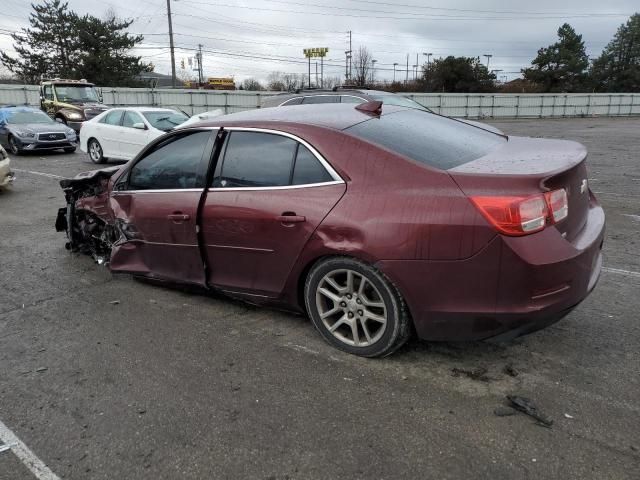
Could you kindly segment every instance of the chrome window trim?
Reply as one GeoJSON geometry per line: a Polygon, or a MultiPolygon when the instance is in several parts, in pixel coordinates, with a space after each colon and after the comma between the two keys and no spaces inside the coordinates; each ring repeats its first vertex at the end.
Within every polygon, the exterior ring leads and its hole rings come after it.
{"type": "Polygon", "coordinates": [[[194,188],[172,189],[156,189],[134,190],[113,190],[111,195],[122,195],[136,193],[157,193],[180,192],[200,192],[204,191],[204,187],[199,188],[194,188]]]}
{"type": "Polygon", "coordinates": [[[276,106],[284,106],[293,100],[295,100],[299,98],[304,99],[304,96],[297,96],[290,98],[278,105],[276,106]]]}
{"type": "Polygon", "coordinates": [[[301,185],[272,186],[270,187],[234,187],[226,188],[222,187],[215,188],[211,187],[210,190],[223,190],[270,189],[277,189],[294,188],[341,183],[346,183],[329,163],[313,146],[303,139],[293,134],[278,130],[255,127],[221,127],[226,131],[243,131],[263,133],[278,135],[286,137],[298,142],[306,147],[317,159],[333,179],[333,181],[301,185]]]}
{"type": "Polygon", "coordinates": [[[254,187],[253,186],[249,187],[209,187],[208,191],[213,193],[216,192],[223,192],[230,191],[228,192],[239,191],[251,191],[274,190],[285,190],[305,188],[310,188],[344,184],[345,182],[341,180],[339,181],[334,180],[334,181],[323,182],[319,183],[295,185],[276,186],[254,187]]]}

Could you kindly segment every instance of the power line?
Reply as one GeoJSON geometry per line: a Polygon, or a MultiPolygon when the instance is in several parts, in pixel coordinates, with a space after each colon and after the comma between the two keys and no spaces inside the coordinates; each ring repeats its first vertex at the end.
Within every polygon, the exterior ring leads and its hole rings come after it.
{"type": "MultiPolygon", "coordinates": [[[[201,5],[236,8],[241,9],[249,9],[253,11],[266,11],[310,15],[319,15],[326,16],[328,15],[336,17],[369,18],[389,20],[402,20],[433,19],[458,21],[460,20],[469,21],[481,20],[479,21],[496,20],[519,20],[523,19],[534,20],[556,19],[579,18],[590,17],[597,18],[602,17],[599,15],[585,14],[576,14],[556,16],[550,15],[546,16],[520,17],[485,17],[457,16],[438,14],[414,14],[404,13],[405,16],[387,16],[359,14],[336,13],[333,11],[342,7],[330,7],[332,13],[308,11],[288,10],[280,9],[218,3],[206,3],[193,0],[187,0],[186,3],[201,5]]],[[[290,2],[286,0],[263,0],[266,1],[275,1],[295,5],[309,6],[309,4],[303,4],[296,2],[290,2]]],[[[310,4],[319,8],[327,8],[326,5],[310,4]]],[[[392,14],[396,12],[381,11],[377,12],[392,14]]],[[[622,14],[616,16],[627,16],[622,14]]],[[[364,9],[354,9],[359,11],[364,9]]]]}

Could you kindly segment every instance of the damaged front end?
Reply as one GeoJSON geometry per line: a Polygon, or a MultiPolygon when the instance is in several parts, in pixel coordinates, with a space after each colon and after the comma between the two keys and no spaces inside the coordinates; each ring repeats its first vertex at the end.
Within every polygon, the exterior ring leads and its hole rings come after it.
{"type": "Polygon", "coordinates": [[[82,173],[73,178],[60,180],[60,184],[64,192],[67,206],[59,209],[55,225],[57,231],[66,233],[68,240],[65,246],[70,251],[88,254],[99,264],[104,264],[109,262],[112,246],[120,236],[116,230],[108,208],[108,195],[110,179],[121,167],[112,167],[104,169],[82,173]]]}

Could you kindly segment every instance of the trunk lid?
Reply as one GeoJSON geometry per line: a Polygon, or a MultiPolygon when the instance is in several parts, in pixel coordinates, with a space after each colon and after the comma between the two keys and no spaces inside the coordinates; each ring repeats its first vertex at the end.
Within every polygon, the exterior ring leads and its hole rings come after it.
{"type": "Polygon", "coordinates": [[[516,137],[509,137],[508,142],[480,158],[447,171],[467,196],[527,196],[562,188],[566,189],[568,202],[568,217],[554,225],[569,241],[573,240],[583,228],[587,219],[590,197],[588,189],[586,163],[587,149],[582,145],[573,141],[516,137]]]}

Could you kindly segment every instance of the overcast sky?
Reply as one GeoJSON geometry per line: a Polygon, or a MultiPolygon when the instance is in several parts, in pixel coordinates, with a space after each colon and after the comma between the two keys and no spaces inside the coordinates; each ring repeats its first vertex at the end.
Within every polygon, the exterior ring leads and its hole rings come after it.
{"type": "MultiPolygon", "coordinates": [[[[329,47],[329,53],[325,61],[325,75],[344,75],[345,52],[348,48],[348,30],[352,31],[353,50],[365,45],[377,60],[376,78],[393,78],[393,63],[398,63],[398,78],[404,77],[408,53],[410,69],[416,62],[416,53],[420,64],[426,61],[425,53],[433,53],[433,57],[448,56],[482,56],[491,53],[490,69],[499,69],[498,76],[516,77],[521,68],[528,66],[539,48],[555,42],[558,26],[567,21],[583,36],[589,56],[596,57],[612,37],[619,25],[640,9],[638,0],[585,1],[577,0],[539,0],[535,2],[516,0],[262,0],[171,0],[177,69],[182,59],[192,57],[198,44],[203,44],[205,76],[234,76],[238,81],[251,76],[264,80],[271,71],[305,73],[308,69],[301,49],[311,47],[329,47]]],[[[121,17],[136,19],[129,31],[144,34],[146,39],[136,53],[155,64],[157,72],[170,73],[166,0],[69,0],[70,9],[103,17],[110,7],[121,17]]],[[[11,51],[11,40],[5,33],[28,24],[27,19],[31,9],[29,0],[2,0],[4,11],[0,16],[0,48],[11,51]]]]}

